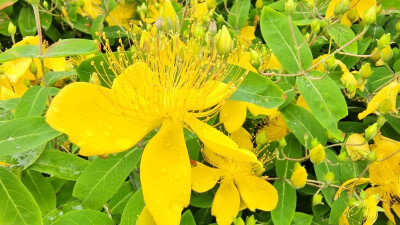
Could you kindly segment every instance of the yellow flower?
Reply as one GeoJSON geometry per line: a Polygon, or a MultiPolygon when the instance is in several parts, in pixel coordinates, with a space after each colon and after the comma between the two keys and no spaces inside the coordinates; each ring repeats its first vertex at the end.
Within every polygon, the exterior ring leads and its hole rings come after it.
{"type": "Polygon", "coordinates": [[[375,112],[381,104],[385,104],[384,108],[387,108],[386,104],[389,104],[389,108],[387,111],[391,110],[392,112],[397,113],[396,104],[396,99],[400,86],[400,82],[399,84],[397,81],[393,81],[387,85],[378,92],[371,100],[368,104],[366,110],[358,114],[358,117],[360,120],[364,118],[368,115],[375,112]]]}
{"type": "Polygon", "coordinates": [[[304,187],[307,181],[307,177],[308,175],[306,169],[299,164],[301,163],[296,162],[294,168],[294,170],[291,176],[291,182],[294,188],[298,189],[304,187]]]}
{"type": "Polygon", "coordinates": [[[277,112],[268,118],[263,126],[257,131],[258,135],[262,133],[264,133],[264,134],[269,141],[276,141],[280,140],[284,137],[289,133],[289,130],[280,112],[277,112]]]}
{"type": "Polygon", "coordinates": [[[229,159],[215,153],[206,148],[203,151],[205,160],[216,168],[209,167],[199,162],[192,168],[192,189],[197,192],[204,192],[209,190],[214,187],[220,179],[220,185],[215,195],[211,210],[212,215],[215,215],[218,225],[230,225],[240,209],[241,201],[251,210],[259,209],[265,211],[271,211],[276,207],[278,199],[277,191],[272,185],[263,178],[259,177],[263,171],[260,163],[238,161],[229,159]]]}
{"type": "Polygon", "coordinates": [[[241,80],[241,76],[229,74],[230,69],[215,53],[216,49],[208,46],[197,51],[191,46],[197,42],[193,39],[187,40],[184,46],[179,41],[179,35],[163,34],[155,38],[150,36],[142,49],[135,40],[136,53],[131,57],[132,63],[127,60],[123,60],[127,53],[120,47],[117,59],[106,42],[105,48],[108,53],[108,63],[116,77],[112,83],[107,77],[100,77],[109,84],[109,88],[81,82],[71,84],[62,89],[52,102],[47,113],[46,120],[52,127],[68,135],[70,140],[80,147],[80,154],[86,156],[110,154],[124,151],[130,149],[148,133],[161,125],[160,131],[148,142],[141,159],[140,174],[145,204],[157,224],[175,225],[179,223],[182,209],[189,204],[191,175],[189,158],[183,133],[184,126],[196,133],[206,146],[221,155],[240,161],[257,161],[256,156],[247,150],[242,149],[225,135],[199,119],[211,117],[218,113],[222,102],[231,95],[241,80]],[[234,77],[228,84],[220,82],[229,79],[228,75],[234,77]]]}
{"type": "MultiPolygon", "coordinates": [[[[372,7],[376,6],[376,0],[351,0],[349,9],[351,9],[355,8],[357,12],[357,17],[355,21],[362,17],[363,16],[365,11],[366,11],[372,7]]],[[[325,16],[325,18],[329,18],[333,17],[335,5],[342,1],[343,0],[331,0],[328,6],[325,16]]],[[[347,16],[348,12],[347,12],[342,16],[341,23],[348,26],[351,26],[352,22],[349,20],[347,16]]]]}
{"type": "Polygon", "coordinates": [[[353,133],[347,138],[346,143],[346,150],[352,161],[356,161],[362,158],[368,154],[369,152],[370,154],[370,148],[364,136],[364,135],[359,134],[357,133],[353,133]]]}
{"type": "Polygon", "coordinates": [[[318,144],[310,150],[310,161],[315,164],[318,164],[324,161],[326,153],[324,147],[320,144],[318,144]]]}
{"type": "Polygon", "coordinates": [[[256,38],[254,33],[255,33],[256,28],[253,26],[244,26],[240,31],[240,35],[242,44],[247,45],[251,45],[253,40],[256,38]]]}
{"type": "Polygon", "coordinates": [[[230,137],[234,142],[238,144],[239,148],[248,149],[246,150],[251,150],[253,149],[252,136],[247,130],[242,127],[236,131],[232,133],[231,133],[230,137]]]}

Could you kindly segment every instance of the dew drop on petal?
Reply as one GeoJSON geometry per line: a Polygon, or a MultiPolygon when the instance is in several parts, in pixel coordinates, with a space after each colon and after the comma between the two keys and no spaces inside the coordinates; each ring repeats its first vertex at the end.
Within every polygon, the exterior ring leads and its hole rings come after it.
{"type": "Polygon", "coordinates": [[[121,150],[125,150],[129,148],[133,145],[133,140],[131,138],[125,137],[118,137],[113,141],[115,142],[113,142],[115,146],[121,150]]]}
{"type": "Polygon", "coordinates": [[[180,174],[179,173],[175,173],[174,176],[174,178],[178,179],[180,176],[180,174]]]}
{"type": "Polygon", "coordinates": [[[58,111],[59,113],[59,109],[56,107],[54,107],[53,110],[53,112],[57,113],[58,111]]]}
{"type": "Polygon", "coordinates": [[[182,205],[177,202],[171,202],[170,207],[170,209],[174,212],[179,212],[179,213],[181,212],[183,208],[182,205]]]}

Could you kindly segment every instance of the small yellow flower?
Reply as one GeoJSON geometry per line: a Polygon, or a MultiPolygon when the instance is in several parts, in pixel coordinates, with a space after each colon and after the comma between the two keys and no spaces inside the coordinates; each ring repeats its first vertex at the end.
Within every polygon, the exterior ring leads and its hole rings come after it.
{"type": "MultiPolygon", "coordinates": [[[[141,183],[146,207],[157,224],[174,225],[179,223],[182,209],[189,204],[190,196],[191,171],[188,154],[182,129],[186,127],[197,135],[207,147],[228,158],[243,161],[257,161],[256,156],[247,150],[242,149],[225,135],[199,119],[210,117],[218,113],[221,105],[233,92],[242,78],[237,75],[228,83],[221,83],[227,79],[229,70],[223,60],[218,59],[215,48],[207,46],[196,51],[192,46],[197,42],[193,39],[186,40],[185,46],[179,40],[179,35],[160,33],[158,37],[149,37],[142,49],[137,42],[134,43],[138,53],[132,56],[132,63],[112,57],[110,46],[106,44],[105,48],[110,56],[108,64],[116,77],[112,83],[105,77],[100,77],[109,84],[109,88],[89,83],[77,82],[64,87],[53,100],[47,113],[46,120],[52,127],[68,135],[70,141],[80,146],[80,154],[87,156],[117,153],[130,149],[152,130],[160,126],[160,130],[146,145],[141,159],[140,170],[141,183]]],[[[119,57],[124,57],[126,54],[121,47],[119,57]]]]}
{"type": "Polygon", "coordinates": [[[385,103],[385,101],[389,100],[390,107],[389,107],[392,112],[397,113],[396,104],[396,100],[400,85],[397,81],[393,81],[387,85],[380,90],[371,100],[368,104],[366,110],[358,114],[358,117],[360,120],[364,118],[368,115],[375,112],[378,108],[380,104],[385,103]]]}
{"type": "Polygon", "coordinates": [[[196,166],[192,167],[192,189],[197,192],[204,192],[209,190],[214,187],[216,183],[220,180],[220,185],[215,195],[211,210],[212,215],[215,215],[218,225],[230,225],[240,209],[241,201],[252,211],[259,209],[265,211],[271,211],[277,206],[278,196],[276,189],[268,182],[259,176],[263,171],[260,163],[248,162],[242,162],[226,158],[215,153],[206,148],[203,152],[205,160],[216,168],[211,168],[197,161],[196,166]]]}
{"type": "Polygon", "coordinates": [[[326,153],[325,152],[325,148],[320,144],[318,144],[310,150],[310,161],[315,164],[318,164],[324,161],[326,153]]]}
{"type": "Polygon", "coordinates": [[[289,133],[289,130],[280,112],[276,112],[278,113],[274,114],[267,119],[266,120],[265,124],[257,131],[257,135],[263,133],[265,134],[266,138],[270,141],[279,141],[289,133]]]}
{"type": "Polygon", "coordinates": [[[307,177],[308,175],[306,169],[297,162],[296,161],[294,168],[294,170],[291,176],[291,182],[294,188],[298,189],[304,187],[307,181],[307,177]]]}
{"type": "Polygon", "coordinates": [[[360,134],[356,133],[353,133],[347,138],[346,143],[346,150],[352,161],[356,161],[362,158],[367,155],[370,151],[370,148],[364,136],[360,134]]]}

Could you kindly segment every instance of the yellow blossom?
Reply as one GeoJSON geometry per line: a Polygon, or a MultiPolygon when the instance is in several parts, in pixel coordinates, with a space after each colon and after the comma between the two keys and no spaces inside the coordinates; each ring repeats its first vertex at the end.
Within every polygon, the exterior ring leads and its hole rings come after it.
{"type": "Polygon", "coordinates": [[[246,150],[251,150],[253,149],[252,136],[247,130],[242,127],[236,131],[231,134],[230,137],[234,142],[238,144],[239,148],[248,149],[246,150]]]}
{"type": "Polygon", "coordinates": [[[205,160],[216,168],[209,167],[199,162],[192,168],[192,189],[197,192],[204,192],[209,190],[214,187],[220,179],[220,185],[215,195],[211,210],[212,215],[215,215],[218,225],[230,225],[240,209],[241,201],[252,211],[259,209],[265,211],[271,211],[277,206],[278,196],[276,189],[268,182],[259,176],[263,171],[260,163],[248,162],[242,162],[226,158],[213,152],[206,148],[203,152],[205,160]]]}
{"type": "Polygon", "coordinates": [[[380,90],[370,101],[367,106],[367,109],[357,115],[360,120],[364,118],[368,115],[375,112],[382,103],[390,103],[389,107],[392,112],[397,113],[396,104],[396,100],[400,85],[397,81],[393,81],[387,85],[380,90]]]}
{"type": "Polygon", "coordinates": [[[240,31],[240,35],[242,44],[249,45],[251,45],[253,40],[256,38],[254,32],[255,34],[255,30],[256,30],[254,26],[244,26],[240,31]]]}
{"type": "Polygon", "coordinates": [[[315,164],[318,164],[324,161],[326,153],[324,147],[320,144],[318,144],[310,150],[310,161],[315,164]]]}
{"type": "Polygon", "coordinates": [[[294,167],[294,170],[291,176],[291,182],[294,188],[298,189],[304,187],[307,181],[307,177],[308,175],[306,169],[297,162],[296,163],[294,167]]]}
{"type": "Polygon", "coordinates": [[[269,141],[276,141],[280,140],[284,137],[289,133],[289,130],[280,112],[275,113],[266,120],[264,125],[256,132],[259,134],[264,133],[264,134],[269,141]]]}
{"type": "MultiPolygon", "coordinates": [[[[341,23],[348,26],[351,26],[352,22],[353,22],[357,20],[363,16],[365,11],[366,11],[372,7],[376,6],[376,0],[351,0],[349,9],[351,9],[355,8],[357,12],[357,16],[356,20],[352,21],[349,20],[347,16],[348,12],[347,12],[342,16],[341,23]]],[[[328,6],[325,16],[325,18],[332,18],[334,14],[333,12],[334,12],[335,5],[342,1],[343,0],[331,0],[328,6]]]]}
{"type": "Polygon", "coordinates": [[[364,135],[359,134],[357,133],[353,133],[347,138],[346,143],[346,148],[347,152],[353,162],[354,161],[361,159],[364,156],[370,152],[370,148],[364,136],[364,135]]]}
{"type": "Polygon", "coordinates": [[[160,130],[147,144],[142,155],[140,167],[140,176],[144,199],[147,208],[156,223],[160,225],[170,225],[179,224],[181,212],[189,203],[190,195],[191,170],[183,132],[184,126],[196,133],[205,146],[228,158],[243,161],[257,161],[256,156],[247,150],[242,149],[225,135],[199,119],[213,116],[218,113],[221,105],[233,92],[242,79],[238,74],[232,77],[226,64],[215,53],[216,49],[206,46],[197,50],[191,46],[197,42],[193,39],[186,40],[186,45],[182,45],[178,35],[160,33],[158,37],[150,37],[142,49],[134,39],[133,41],[138,53],[131,57],[132,62],[123,60],[127,53],[120,47],[116,59],[106,39],[105,49],[108,53],[108,64],[116,77],[113,82],[106,77],[101,77],[110,87],[104,87],[94,84],[79,82],[68,85],[59,92],[52,102],[47,113],[46,120],[52,127],[68,135],[71,141],[80,147],[80,154],[87,156],[117,153],[130,149],[147,134],[154,129],[161,126],[160,130]],[[226,84],[221,82],[228,79],[232,80],[226,84]]]}

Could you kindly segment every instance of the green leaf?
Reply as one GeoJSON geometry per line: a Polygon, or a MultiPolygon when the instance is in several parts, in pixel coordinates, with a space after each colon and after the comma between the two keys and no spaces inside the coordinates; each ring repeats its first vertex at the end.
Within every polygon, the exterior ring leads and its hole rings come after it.
{"type": "Polygon", "coordinates": [[[57,82],[58,80],[73,76],[75,76],[77,74],[76,70],[71,70],[69,71],[54,71],[46,73],[45,78],[46,76],[47,85],[50,86],[57,82]]]}
{"type": "Polygon", "coordinates": [[[356,161],[352,161],[349,157],[346,161],[340,163],[340,169],[341,181],[344,182],[353,178],[357,178],[361,175],[362,171],[366,168],[367,164],[367,161],[363,160],[356,161]]]}
{"type": "Polygon", "coordinates": [[[52,18],[53,18],[51,14],[46,12],[40,11],[40,20],[41,26],[44,30],[48,30],[50,27],[52,22],[52,18]]]}
{"type": "Polygon", "coordinates": [[[38,55],[39,51],[39,46],[37,45],[25,45],[21,46],[17,46],[9,49],[0,54],[0,63],[8,61],[15,59],[24,58],[36,58],[40,55],[38,55]]]}
{"type": "MultiPolygon", "coordinates": [[[[107,66],[107,62],[105,62],[104,57],[107,57],[107,55],[103,54],[102,55],[98,55],[90,58],[84,61],[78,66],[76,70],[79,78],[81,81],[85,81],[88,82],[93,72],[96,72],[100,78],[100,83],[101,81],[102,86],[107,86],[107,85],[104,80],[108,80],[113,81],[115,77],[114,72],[106,66],[102,67],[100,64],[102,61],[107,66]],[[91,65],[93,61],[94,65],[91,65]]],[[[113,54],[117,57],[115,53],[113,54]]]]}
{"type": "Polygon", "coordinates": [[[45,121],[45,117],[25,117],[4,122],[0,124],[0,130],[3,132],[0,132],[0,156],[5,155],[9,155],[19,153],[35,147],[52,139],[60,134],[60,133],[49,126],[45,121]]]}
{"type": "Polygon", "coordinates": [[[115,214],[122,213],[126,205],[130,198],[134,193],[133,185],[131,181],[126,181],[119,189],[117,192],[111,199],[107,204],[108,204],[109,211],[113,214],[115,214]]]}
{"type": "Polygon", "coordinates": [[[345,191],[340,194],[339,198],[334,201],[331,207],[331,211],[329,217],[329,224],[339,224],[339,220],[342,214],[348,205],[348,196],[347,191],[345,191]]]}
{"type": "Polygon", "coordinates": [[[95,40],[97,40],[102,37],[98,37],[101,36],[103,28],[104,28],[103,22],[105,21],[107,15],[103,14],[100,14],[94,19],[92,24],[91,26],[91,30],[92,38],[95,40]]]}
{"type": "MultiPolygon", "coordinates": [[[[337,128],[337,124],[340,119],[345,117],[348,114],[347,109],[347,105],[343,95],[340,90],[335,83],[329,76],[326,76],[322,79],[312,79],[305,77],[298,77],[296,83],[299,90],[305,101],[310,108],[312,113],[322,126],[326,128],[337,140],[343,141],[342,132],[337,128]]],[[[313,74],[317,77],[323,76],[321,72],[315,71],[313,74]]]]}
{"type": "Polygon", "coordinates": [[[242,28],[246,21],[249,13],[251,1],[249,0],[235,0],[229,14],[228,15],[228,23],[234,28],[238,31],[242,28]]]}
{"type": "Polygon", "coordinates": [[[18,104],[18,103],[20,99],[18,98],[13,98],[11,99],[0,101],[0,108],[3,109],[10,110],[14,110],[18,104]]]}
{"type": "Polygon", "coordinates": [[[291,224],[294,225],[310,225],[312,222],[313,217],[314,216],[299,212],[295,212],[294,215],[293,220],[291,224]]]}
{"type": "MultiPolygon", "coordinates": [[[[296,137],[292,134],[290,134],[285,137],[287,144],[284,148],[283,150],[286,156],[292,158],[301,158],[302,156],[302,148],[299,142],[296,137]]],[[[295,162],[294,161],[286,160],[276,160],[275,163],[276,169],[276,173],[278,177],[288,178],[290,179],[295,162]]]]}
{"type": "Polygon", "coordinates": [[[19,29],[22,35],[22,36],[26,37],[27,36],[35,36],[37,30],[34,13],[33,8],[30,6],[24,6],[21,10],[18,19],[18,23],[19,29]]]}
{"type": "Polygon", "coordinates": [[[33,86],[25,92],[23,96],[21,98],[16,108],[15,113],[15,118],[38,116],[42,115],[44,108],[45,110],[47,100],[48,98],[48,89],[44,87],[40,86],[33,86]]]}
{"type": "Polygon", "coordinates": [[[1,10],[7,7],[12,5],[19,0],[0,0],[0,10],[1,10]]]}
{"type": "Polygon", "coordinates": [[[42,219],[40,209],[32,196],[25,186],[19,181],[17,177],[4,167],[0,167],[0,224],[5,225],[42,225],[42,219]]]}
{"type": "Polygon", "coordinates": [[[390,114],[386,114],[385,117],[389,124],[399,133],[400,133],[400,121],[399,119],[392,116],[390,114]]]}
{"type": "MultiPolygon", "coordinates": [[[[252,103],[265,108],[272,108],[276,107],[280,105],[284,102],[284,97],[283,99],[284,94],[281,88],[276,85],[269,79],[265,77],[255,73],[250,70],[248,74],[245,78],[240,86],[230,98],[230,100],[243,101],[252,103]]],[[[236,73],[235,70],[240,69],[240,67],[232,68],[232,73],[236,73]]]]}
{"type": "Polygon", "coordinates": [[[192,192],[190,200],[190,205],[199,208],[210,208],[212,205],[213,200],[215,195],[215,191],[211,190],[204,193],[202,193],[192,192]]]}
{"type": "Polygon", "coordinates": [[[45,57],[49,58],[56,57],[60,57],[74,55],[84,55],[94,53],[97,51],[97,46],[93,40],[77,39],[65,39],[57,42],[53,44],[47,49],[45,54],[42,56],[45,57]]]}
{"type": "Polygon", "coordinates": [[[96,209],[100,207],[110,199],[115,194],[131,171],[135,168],[137,163],[139,162],[142,151],[136,148],[132,150],[117,154],[117,155],[110,156],[106,159],[100,158],[95,159],[83,172],[78,178],[73,192],[73,196],[81,199],[83,203],[90,208],[96,209]]]}
{"type": "MultiPolygon", "coordinates": [[[[355,35],[353,31],[347,26],[340,23],[336,23],[331,26],[328,27],[327,30],[330,35],[337,44],[341,47],[348,43],[355,38],[355,35]]],[[[355,41],[348,46],[344,48],[343,47],[343,51],[348,53],[357,54],[357,41],[355,41]]]]}
{"type": "Polygon", "coordinates": [[[262,35],[265,41],[285,70],[293,74],[299,73],[303,69],[307,69],[311,67],[313,58],[311,51],[308,44],[303,44],[298,53],[295,43],[295,41],[299,47],[305,40],[297,27],[289,23],[288,17],[266,6],[265,6],[262,11],[260,23],[262,35]],[[296,41],[292,40],[294,35],[296,41]],[[291,30],[293,30],[293,35],[291,31],[291,30]]]}
{"type": "Polygon", "coordinates": [[[375,91],[380,87],[393,78],[392,73],[390,70],[385,67],[376,67],[378,68],[373,68],[371,76],[369,77],[365,86],[369,93],[371,93],[375,91]]]}
{"type": "Polygon", "coordinates": [[[180,225],[196,225],[196,223],[193,216],[192,212],[190,210],[186,210],[183,214],[180,222],[180,225]]]}
{"type": "MultiPolygon", "coordinates": [[[[326,149],[326,159],[328,159],[333,165],[329,164],[326,160],[318,164],[314,164],[314,167],[315,171],[318,181],[324,181],[324,176],[329,172],[333,172],[335,175],[335,184],[340,184],[341,177],[340,174],[340,169],[339,165],[334,165],[338,163],[337,156],[335,152],[334,151],[330,149],[326,149]]],[[[323,197],[324,196],[327,203],[328,203],[331,207],[333,202],[335,193],[338,190],[332,187],[322,188],[323,197]]]]}
{"type": "Polygon", "coordinates": [[[275,181],[274,186],[276,189],[278,193],[278,200],[277,207],[272,211],[271,212],[272,220],[275,225],[290,225],[294,217],[296,206],[296,191],[291,185],[286,182],[282,180],[279,180],[275,181]]]}
{"type": "Polygon", "coordinates": [[[281,112],[286,123],[289,128],[297,138],[304,147],[306,145],[304,136],[308,133],[308,137],[307,146],[310,147],[311,145],[311,141],[316,137],[322,145],[325,145],[327,140],[327,136],[324,129],[310,112],[304,108],[300,106],[294,104],[290,104],[285,108],[281,112]]]}
{"type": "Polygon", "coordinates": [[[48,174],[50,175],[68,180],[76,180],[83,171],[90,163],[86,160],[77,156],[56,150],[45,150],[41,155],[35,162],[35,163],[30,166],[29,169],[48,174]]]}
{"type": "Polygon", "coordinates": [[[30,192],[36,201],[40,208],[43,215],[48,212],[56,208],[56,195],[53,186],[49,183],[47,179],[37,172],[29,170],[26,170],[21,176],[21,180],[22,182],[30,192]]]}
{"type": "MultiPolygon", "coordinates": [[[[343,62],[349,69],[353,67],[360,59],[359,57],[356,57],[345,55],[341,56],[337,56],[337,58],[343,62]]],[[[370,44],[372,40],[371,38],[364,38],[364,39],[358,42],[357,45],[358,45],[357,50],[357,54],[361,55],[364,54],[370,44]]]]}
{"type": "Polygon", "coordinates": [[[142,190],[138,189],[132,196],[127,203],[123,212],[121,220],[120,225],[129,225],[136,224],[136,222],[139,216],[145,205],[143,197],[142,190]]]}
{"type": "Polygon", "coordinates": [[[56,220],[55,221],[52,225],[72,225],[70,224],[79,225],[87,225],[91,224],[96,225],[114,225],[114,223],[112,219],[108,217],[105,213],[98,212],[93,210],[83,209],[84,210],[79,210],[70,212],[62,216],[56,220]]]}
{"type": "Polygon", "coordinates": [[[26,151],[19,153],[13,154],[9,156],[5,156],[5,158],[9,158],[11,159],[7,160],[4,161],[9,162],[11,168],[12,167],[13,168],[13,172],[16,171],[20,171],[24,170],[34,163],[40,156],[44,149],[45,145],[46,144],[42,144],[26,151]]]}

